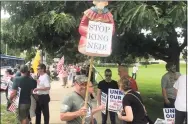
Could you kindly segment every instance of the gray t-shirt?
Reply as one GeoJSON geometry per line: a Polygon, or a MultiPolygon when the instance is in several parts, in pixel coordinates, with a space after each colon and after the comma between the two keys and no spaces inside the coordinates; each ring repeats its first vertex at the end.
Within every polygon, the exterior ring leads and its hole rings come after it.
{"type": "Polygon", "coordinates": [[[168,99],[169,98],[175,99],[176,98],[175,93],[175,91],[173,87],[176,80],[177,80],[177,76],[178,78],[181,74],[178,72],[175,73],[177,74],[173,74],[168,72],[162,77],[161,82],[161,87],[165,89],[166,89],[168,99]]]}
{"type": "MultiPolygon", "coordinates": [[[[75,92],[70,93],[72,94],[66,95],[66,96],[63,100],[61,106],[60,112],[63,113],[69,112],[73,112],[77,111],[84,106],[84,99],[79,95],[75,92]]],[[[88,108],[86,117],[85,124],[90,124],[91,118],[91,111],[92,109],[91,104],[88,104],[88,108]]],[[[67,124],[81,124],[82,122],[82,117],[78,117],[70,121],[67,121],[67,124]]]]}

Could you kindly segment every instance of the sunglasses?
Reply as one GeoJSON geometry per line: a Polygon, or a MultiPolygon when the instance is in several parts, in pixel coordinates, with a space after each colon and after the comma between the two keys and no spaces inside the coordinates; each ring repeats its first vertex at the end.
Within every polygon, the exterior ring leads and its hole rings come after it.
{"type": "Polygon", "coordinates": [[[107,77],[111,77],[112,75],[111,74],[109,75],[106,74],[105,76],[107,77]]]}

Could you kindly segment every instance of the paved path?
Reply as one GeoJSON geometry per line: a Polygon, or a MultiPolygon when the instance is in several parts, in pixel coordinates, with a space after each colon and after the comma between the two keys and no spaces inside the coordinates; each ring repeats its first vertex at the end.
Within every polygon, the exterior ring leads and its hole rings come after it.
{"type": "MultiPolygon", "coordinates": [[[[51,85],[50,97],[51,99],[49,107],[50,107],[50,124],[65,124],[65,122],[62,122],[60,119],[60,105],[62,100],[65,95],[73,91],[75,89],[71,87],[72,88],[66,88],[62,87],[60,82],[56,81],[54,82],[52,82],[51,85]]],[[[95,113],[95,117],[97,120],[98,124],[101,124],[101,114],[99,111],[96,115],[95,113]]],[[[32,118],[32,122],[34,123],[35,122],[35,118],[32,118]]],[[[92,103],[95,105],[93,106],[96,106],[96,102],[92,103]]],[[[42,116],[42,124],[43,122],[43,114],[42,116]]]]}

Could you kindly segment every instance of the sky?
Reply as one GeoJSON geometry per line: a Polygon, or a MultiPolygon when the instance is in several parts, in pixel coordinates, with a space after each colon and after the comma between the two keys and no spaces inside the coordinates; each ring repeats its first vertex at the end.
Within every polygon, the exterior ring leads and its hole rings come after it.
{"type": "Polygon", "coordinates": [[[4,12],[4,10],[1,10],[1,19],[7,18],[11,16],[9,14],[4,12]]]}

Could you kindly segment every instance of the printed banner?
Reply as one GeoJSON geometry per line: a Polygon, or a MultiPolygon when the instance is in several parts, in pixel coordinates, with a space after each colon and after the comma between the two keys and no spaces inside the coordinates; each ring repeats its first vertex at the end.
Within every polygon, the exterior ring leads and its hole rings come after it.
{"type": "Polygon", "coordinates": [[[164,124],[174,124],[175,122],[175,108],[164,108],[163,110],[165,121],[166,123],[164,124]]]}
{"type": "Polygon", "coordinates": [[[19,104],[20,95],[21,89],[22,88],[18,87],[17,95],[13,98],[12,102],[8,110],[12,112],[16,113],[16,109],[18,108],[19,104]]]}
{"type": "Polygon", "coordinates": [[[118,112],[122,107],[122,101],[124,96],[124,92],[123,94],[120,90],[116,89],[108,89],[108,109],[109,111],[118,112]]]}
{"type": "Polygon", "coordinates": [[[101,105],[104,105],[105,106],[105,110],[102,111],[102,113],[106,114],[106,110],[107,98],[107,94],[106,94],[102,92],[101,97],[101,105]]]}
{"type": "Polygon", "coordinates": [[[109,54],[111,52],[112,38],[113,26],[112,24],[104,23],[101,22],[89,21],[87,37],[86,52],[93,53],[98,53],[109,54]]]}

